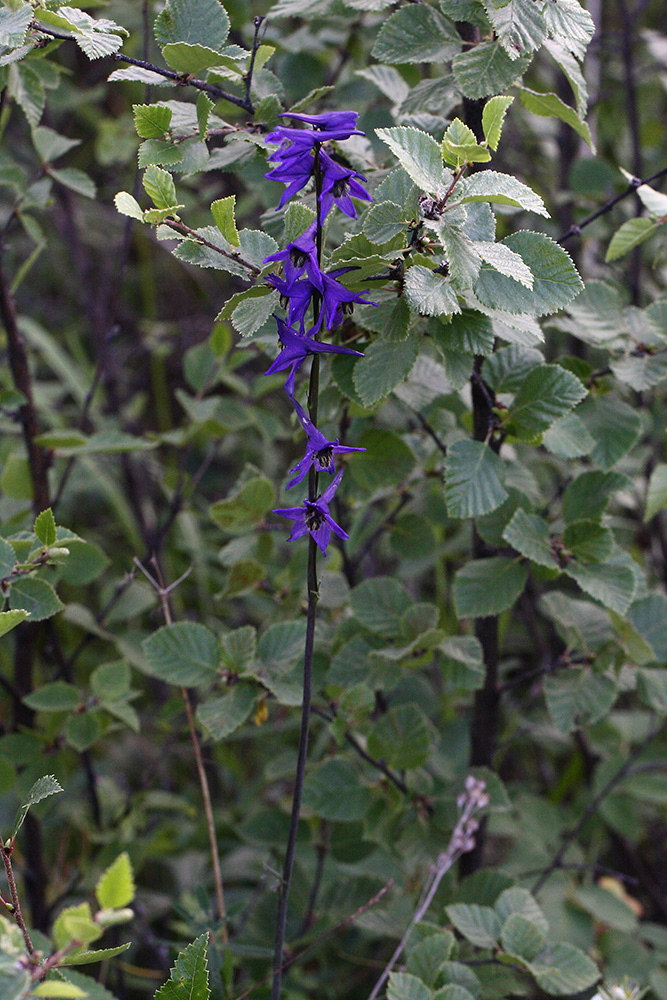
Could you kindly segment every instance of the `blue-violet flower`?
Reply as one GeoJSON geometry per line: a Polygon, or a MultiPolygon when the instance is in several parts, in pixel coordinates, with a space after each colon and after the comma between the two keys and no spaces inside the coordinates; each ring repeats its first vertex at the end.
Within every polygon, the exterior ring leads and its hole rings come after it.
{"type": "Polygon", "coordinates": [[[292,508],[274,509],[273,513],[295,521],[289,540],[296,540],[309,533],[325,556],[332,531],[339,537],[344,540],[350,536],[334,521],[329,512],[329,505],[337,489],[345,471],[341,469],[326,489],[315,501],[305,500],[301,506],[292,508]]]}
{"type": "Polygon", "coordinates": [[[362,352],[340,346],[317,341],[308,336],[301,335],[278,317],[274,316],[277,322],[279,337],[283,345],[283,349],[267,371],[266,375],[291,368],[290,373],[285,384],[288,395],[293,398],[296,372],[308,355],[316,353],[336,353],[363,356],[362,352]]]}
{"type": "Polygon", "coordinates": [[[356,210],[351,200],[351,196],[368,201],[374,200],[356,178],[365,181],[365,177],[353,169],[345,167],[335,161],[323,150],[320,154],[320,162],[323,174],[322,189],[320,198],[321,210],[321,219],[325,218],[334,202],[342,212],[352,218],[357,218],[356,210]]]}
{"type": "Polygon", "coordinates": [[[325,471],[333,475],[335,471],[333,456],[337,454],[360,451],[365,451],[365,448],[345,446],[339,444],[339,440],[329,441],[324,434],[317,429],[305,411],[296,400],[292,400],[294,407],[307,436],[306,452],[304,458],[290,471],[298,474],[287,485],[288,489],[301,482],[313,465],[317,472],[325,471]]]}

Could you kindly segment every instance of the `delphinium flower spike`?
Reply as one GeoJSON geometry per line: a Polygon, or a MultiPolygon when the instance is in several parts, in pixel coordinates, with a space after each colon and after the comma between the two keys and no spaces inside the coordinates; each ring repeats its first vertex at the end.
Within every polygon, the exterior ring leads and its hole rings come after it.
{"type": "Polygon", "coordinates": [[[366,179],[357,171],[343,166],[334,160],[325,152],[321,150],[320,159],[323,175],[320,200],[322,218],[325,218],[334,203],[345,214],[356,220],[357,214],[351,199],[352,196],[367,201],[372,201],[371,197],[364,187],[358,182],[366,179]]]}
{"type": "Polygon", "coordinates": [[[316,500],[312,501],[306,499],[302,505],[297,507],[275,509],[271,512],[295,521],[289,540],[296,540],[309,533],[325,556],[332,531],[339,537],[344,540],[348,539],[348,534],[334,521],[329,512],[329,506],[344,474],[344,470],[340,470],[326,489],[316,500]]]}
{"type": "Polygon", "coordinates": [[[297,474],[287,485],[288,489],[302,481],[312,466],[318,472],[325,471],[333,475],[335,471],[333,455],[338,454],[365,451],[365,448],[340,445],[339,440],[331,441],[315,426],[297,400],[293,400],[294,408],[307,436],[306,452],[304,458],[290,471],[297,474]]]}

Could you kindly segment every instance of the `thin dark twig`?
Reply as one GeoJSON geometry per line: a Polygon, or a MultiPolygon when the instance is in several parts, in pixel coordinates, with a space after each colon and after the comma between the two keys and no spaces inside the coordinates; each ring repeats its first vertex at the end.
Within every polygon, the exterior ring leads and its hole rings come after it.
{"type": "Polygon", "coordinates": [[[581,231],[597,219],[610,211],[622,200],[636,192],[637,188],[642,185],[650,183],[666,175],[667,175],[667,166],[644,179],[634,178],[622,192],[611,199],[581,222],[575,225],[571,226],[569,230],[558,238],[557,243],[563,243],[575,236],[581,235],[581,231]]]}
{"type": "Polygon", "coordinates": [[[326,820],[322,820],[320,824],[320,834],[316,848],[317,861],[315,874],[312,885],[304,918],[297,936],[300,938],[308,932],[313,924],[314,920],[314,914],[317,901],[323,878],[325,863],[328,850],[327,839],[328,825],[326,820]]]}
{"type": "Polygon", "coordinates": [[[432,439],[445,458],[447,454],[447,447],[437,433],[430,424],[419,411],[413,410],[415,416],[423,429],[432,439]]]}
{"type": "Polygon", "coordinates": [[[15,920],[23,935],[27,950],[32,959],[36,957],[36,952],[32,941],[24,920],[22,913],[15,880],[11,858],[13,847],[13,841],[5,845],[0,838],[0,851],[5,869],[11,898],[11,907],[5,903],[5,907],[10,910],[15,920]]]}
{"type": "Polygon", "coordinates": [[[259,268],[244,259],[238,254],[227,251],[207,240],[184,223],[171,219],[165,219],[162,224],[167,226],[175,231],[196,241],[210,249],[240,264],[255,276],[259,275],[261,272],[259,268]]]}
{"type": "MultiPolygon", "coordinates": [[[[257,51],[260,45],[260,29],[262,24],[265,20],[263,16],[256,16],[254,19],[254,27],[255,27],[249,67],[245,79],[245,101],[248,108],[252,107],[251,98],[252,76],[253,78],[254,67],[257,51]]],[[[264,32],[261,33],[263,38],[264,32]]]]}
{"type": "MultiPolygon", "coordinates": [[[[116,61],[121,61],[151,71],[164,78],[172,80],[183,86],[190,86],[201,91],[205,91],[212,96],[226,101],[244,110],[250,114],[254,114],[254,107],[249,100],[228,92],[217,86],[183,73],[179,73],[159,66],[143,59],[137,59],[120,52],[112,52],[109,57],[116,61]]],[[[54,31],[41,25],[34,20],[29,27],[38,33],[60,40],[73,40],[76,36],[54,31]]]]}
{"type": "MultiPolygon", "coordinates": [[[[403,794],[409,795],[409,790],[405,782],[388,767],[385,762],[376,758],[369,754],[349,730],[345,730],[345,739],[356,752],[361,757],[372,766],[383,773],[403,794]]],[[[312,713],[330,723],[334,721],[335,715],[328,713],[319,707],[314,705],[311,709],[312,713]]]]}
{"type": "Polygon", "coordinates": [[[536,895],[557,868],[561,866],[563,857],[573,842],[578,836],[588,820],[595,812],[601,803],[612,790],[630,771],[634,763],[655,738],[667,729],[667,720],[655,729],[651,731],[645,739],[638,744],[630,754],[625,762],[611,777],[589,803],[581,815],[577,824],[566,836],[552,860],[540,876],[531,890],[536,895]]]}

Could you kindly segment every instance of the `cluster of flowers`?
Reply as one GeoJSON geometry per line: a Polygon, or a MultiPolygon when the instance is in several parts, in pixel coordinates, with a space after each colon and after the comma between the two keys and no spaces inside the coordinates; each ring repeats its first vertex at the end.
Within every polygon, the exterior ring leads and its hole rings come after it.
{"type": "MultiPolygon", "coordinates": [[[[323,222],[333,205],[352,218],[357,218],[351,197],[372,200],[360,181],[364,180],[362,175],[337,163],[321,144],[364,134],[356,129],[357,112],[347,111],[314,115],[289,114],[281,115],[305,124],[308,128],[278,127],[266,137],[267,143],[279,145],[267,158],[277,165],[264,176],[287,184],[278,206],[278,210],[307,184],[317,170],[318,204],[317,218],[307,230],[283,250],[266,258],[264,262],[284,262],[284,278],[273,274],[266,280],[279,291],[289,322],[276,318],[282,350],[266,374],[289,370],[285,388],[307,437],[305,457],[290,471],[296,474],[286,488],[300,484],[312,467],[318,472],[335,473],[334,454],[363,450],[341,445],[338,439],[331,441],[316,427],[294,396],[296,372],[309,354],[361,354],[356,350],[318,341],[317,336],[323,328],[330,330],[339,324],[355,303],[371,304],[365,298],[346,289],[337,279],[351,268],[345,268],[326,273],[321,270],[319,242],[323,222]],[[306,330],[306,316],[314,301],[320,307],[312,325],[306,330]]],[[[273,512],[294,521],[289,541],[300,538],[309,533],[325,555],[332,531],[344,540],[349,536],[332,518],[328,508],[344,474],[341,469],[317,499],[305,499],[301,506],[277,509],[273,512]]]]}

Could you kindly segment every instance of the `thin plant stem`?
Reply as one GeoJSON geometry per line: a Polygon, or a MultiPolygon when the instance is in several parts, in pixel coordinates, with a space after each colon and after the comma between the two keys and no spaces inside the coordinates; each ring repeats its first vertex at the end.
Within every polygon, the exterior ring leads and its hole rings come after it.
{"type": "MultiPolygon", "coordinates": [[[[317,577],[317,542],[309,535],[307,571],[307,618],[304,654],[303,689],[297,761],[289,829],[282,877],[278,893],[279,897],[273,965],[272,1000],[279,1000],[281,992],[287,917],[288,899],[293,870],[307,756],[312,696],[312,680],[316,610],[319,597],[317,577]]],[[[321,263],[322,245],[322,223],[320,211],[320,198],[322,182],[318,144],[314,151],[314,168],[317,214],[316,239],[318,263],[321,263]]],[[[316,424],[318,413],[319,379],[319,357],[314,355],[311,367],[308,397],[309,418],[316,424]]],[[[318,476],[313,464],[309,470],[308,489],[309,500],[313,503],[317,499],[318,476]]],[[[314,317],[316,322],[322,304],[318,295],[313,300],[314,317]]]]}
{"type": "MultiPolygon", "coordinates": [[[[208,833],[213,870],[216,904],[221,927],[221,937],[224,944],[229,940],[228,933],[226,911],[220,861],[209,784],[204,764],[199,737],[196,728],[192,703],[188,689],[181,686],[181,693],[184,705],[202,796],[208,833]]],[[[160,579],[152,576],[139,561],[135,560],[136,564],[152,584],[159,597],[166,625],[174,624],[169,601],[169,595],[188,574],[190,570],[169,586],[165,587],[160,579]]]]}
{"type": "Polygon", "coordinates": [[[23,935],[28,952],[32,959],[36,957],[36,952],[24,920],[22,913],[12,866],[11,856],[13,848],[13,843],[10,847],[0,843],[0,849],[6,873],[11,899],[11,911],[14,918],[23,935]]]}

